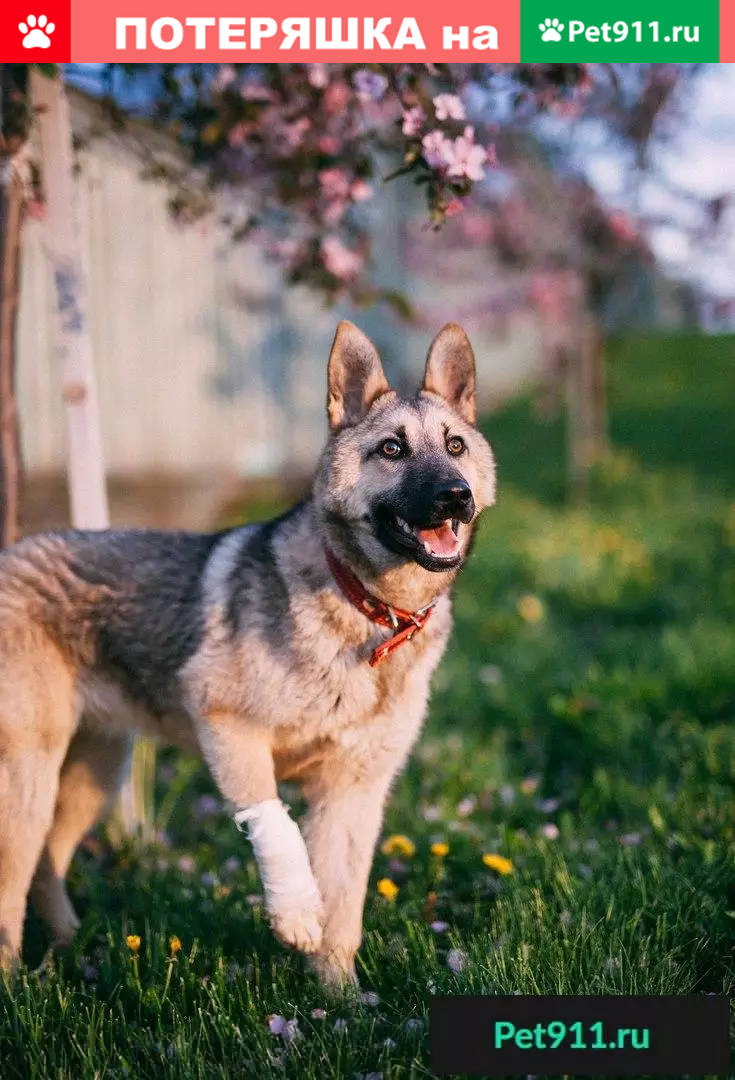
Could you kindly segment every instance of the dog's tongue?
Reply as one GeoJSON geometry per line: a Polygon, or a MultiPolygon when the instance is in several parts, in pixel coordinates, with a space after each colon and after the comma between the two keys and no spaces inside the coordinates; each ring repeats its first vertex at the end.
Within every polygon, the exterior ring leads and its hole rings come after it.
{"type": "Polygon", "coordinates": [[[450,520],[446,520],[436,527],[429,529],[416,529],[416,535],[424,544],[429,546],[433,554],[442,557],[451,557],[457,554],[459,547],[459,541],[452,528],[450,520]]]}

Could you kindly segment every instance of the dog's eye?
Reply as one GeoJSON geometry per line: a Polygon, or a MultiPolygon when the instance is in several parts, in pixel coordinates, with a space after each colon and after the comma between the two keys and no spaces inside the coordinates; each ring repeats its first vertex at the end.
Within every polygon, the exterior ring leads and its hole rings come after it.
{"type": "Polygon", "coordinates": [[[447,449],[450,454],[455,455],[461,454],[465,449],[465,444],[463,439],[459,437],[452,437],[447,442],[447,449]]]}
{"type": "Polygon", "coordinates": [[[387,439],[382,444],[380,450],[383,456],[390,458],[397,458],[404,452],[401,443],[396,439],[387,439]]]}

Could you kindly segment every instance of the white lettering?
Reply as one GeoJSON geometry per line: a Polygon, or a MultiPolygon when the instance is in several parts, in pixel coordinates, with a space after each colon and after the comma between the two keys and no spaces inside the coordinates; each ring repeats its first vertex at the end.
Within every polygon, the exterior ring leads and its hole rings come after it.
{"type": "Polygon", "coordinates": [[[489,49],[496,50],[499,48],[498,41],[498,32],[495,27],[488,25],[475,27],[472,45],[474,49],[489,49]]]}
{"type": "Polygon", "coordinates": [[[358,19],[354,17],[347,18],[348,35],[346,40],[342,40],[342,17],[332,17],[332,41],[326,39],[326,19],[322,17],[316,19],[316,49],[358,49],[358,19]]]}
{"type": "Polygon", "coordinates": [[[182,25],[179,20],[168,17],[163,17],[158,19],[152,24],[150,32],[151,42],[155,47],[164,50],[169,50],[174,49],[180,46],[183,40],[184,33],[182,25]],[[164,28],[170,28],[172,32],[172,36],[168,41],[163,38],[162,32],[164,28]]]}
{"type": "Polygon", "coordinates": [[[572,41],[585,30],[585,25],[582,21],[574,20],[570,20],[569,25],[569,40],[572,41]]]}
{"type": "Polygon", "coordinates": [[[460,27],[458,32],[454,33],[452,27],[443,27],[443,49],[453,49],[453,43],[457,40],[460,49],[469,49],[469,28],[466,26],[460,27]]]}
{"type": "Polygon", "coordinates": [[[193,17],[186,19],[186,26],[193,26],[195,29],[195,49],[203,51],[206,47],[206,43],[207,27],[215,25],[216,21],[214,18],[206,17],[193,17]]]}
{"type": "Polygon", "coordinates": [[[402,20],[401,26],[394,42],[393,49],[399,49],[411,45],[418,49],[424,50],[426,47],[417,22],[415,18],[411,17],[407,17],[402,20]]]}
{"type": "Polygon", "coordinates": [[[281,28],[282,32],[286,35],[280,46],[280,49],[290,49],[298,41],[300,49],[309,49],[310,45],[310,18],[288,18],[282,21],[281,28]]]}
{"type": "Polygon", "coordinates": [[[250,44],[252,49],[259,49],[261,46],[261,39],[275,36],[278,29],[278,24],[273,18],[265,17],[251,17],[250,44]]]}
{"type": "Polygon", "coordinates": [[[116,20],[116,50],[125,50],[127,47],[127,28],[134,28],[135,32],[135,48],[143,51],[146,47],[146,18],[141,17],[131,18],[122,18],[118,17],[116,20]]]}
{"type": "Polygon", "coordinates": [[[246,17],[220,17],[219,22],[219,45],[220,49],[236,49],[243,50],[247,47],[244,40],[239,40],[244,38],[244,29],[246,22],[246,17]]]}
{"type": "Polygon", "coordinates": [[[384,32],[391,23],[391,18],[381,18],[375,27],[375,19],[367,16],[364,20],[364,49],[372,49],[376,47],[376,43],[379,48],[389,50],[393,47],[391,45],[384,32]]]}

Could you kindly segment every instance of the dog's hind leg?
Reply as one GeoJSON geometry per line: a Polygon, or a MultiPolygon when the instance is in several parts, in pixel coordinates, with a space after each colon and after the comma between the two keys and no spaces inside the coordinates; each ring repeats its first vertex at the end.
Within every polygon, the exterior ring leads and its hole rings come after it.
{"type": "Polygon", "coordinates": [[[117,793],[127,770],[131,742],[127,737],[116,734],[111,735],[85,727],[83,722],[70,745],[62,767],[53,820],[36,872],[31,893],[36,912],[49,924],[56,945],[68,944],[80,924],[66,890],[65,879],[71,861],[80,842],[102,817],[117,793]]]}
{"type": "Polygon", "coordinates": [[[34,648],[13,657],[6,654],[0,662],[0,683],[4,689],[0,706],[0,968],[12,968],[19,962],[28,891],[53,815],[60,769],[77,720],[76,699],[73,676],[54,649],[34,644],[34,648]]]}

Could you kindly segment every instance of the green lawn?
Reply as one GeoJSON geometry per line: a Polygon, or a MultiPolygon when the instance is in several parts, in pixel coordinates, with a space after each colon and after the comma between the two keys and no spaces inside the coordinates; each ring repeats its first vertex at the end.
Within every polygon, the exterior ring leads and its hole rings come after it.
{"type": "MultiPolygon", "coordinates": [[[[437,676],[428,729],[392,800],[384,835],[405,834],[415,851],[376,856],[361,956],[362,1000],[330,1002],[293,957],[272,941],[259,906],[259,886],[247,845],[212,799],[213,788],[200,768],[166,753],[159,768],[161,847],[114,856],[100,834],[75,861],[71,888],[85,921],[76,948],[39,974],[29,971],[0,996],[0,1077],[76,1080],[98,1078],[400,1078],[429,1076],[426,1016],[431,993],[733,993],[732,949],[735,942],[735,730],[735,338],[617,343],[611,351],[613,461],[596,480],[590,510],[569,510],[561,500],[563,431],[559,425],[539,426],[521,401],[486,422],[498,456],[500,493],[458,589],[456,631],[449,654],[437,676]],[[375,884],[386,877],[400,887],[393,902],[379,895],[375,884]],[[130,933],[143,939],[136,960],[125,942],[130,933]],[[499,870],[483,864],[483,854],[500,855],[499,870]],[[430,854],[436,842],[449,845],[445,857],[430,854]],[[170,936],[179,937],[182,951],[170,956],[170,936]]],[[[46,941],[32,918],[28,927],[28,960],[38,964],[46,941]]]]}

